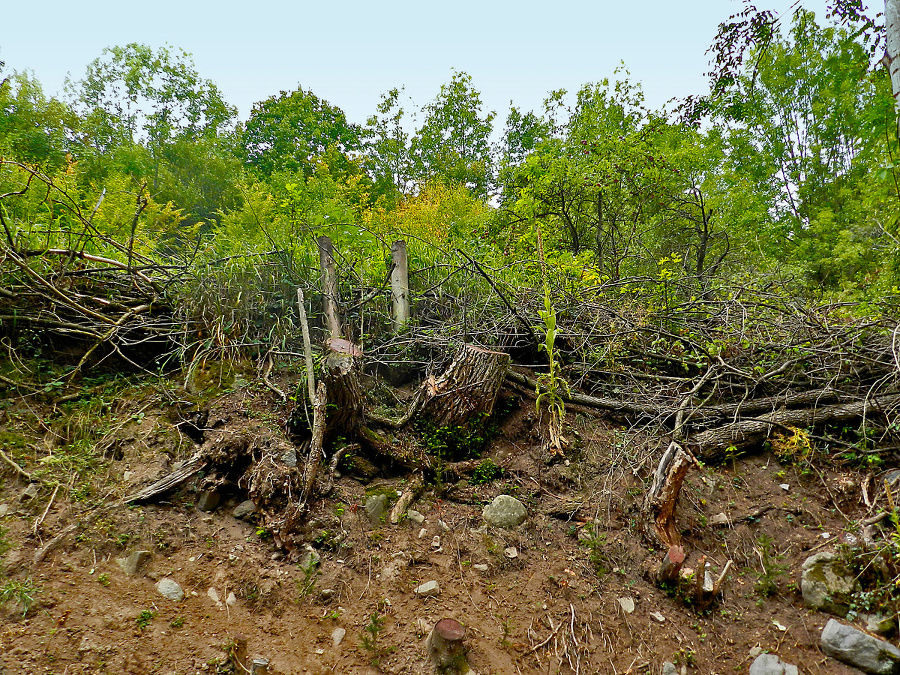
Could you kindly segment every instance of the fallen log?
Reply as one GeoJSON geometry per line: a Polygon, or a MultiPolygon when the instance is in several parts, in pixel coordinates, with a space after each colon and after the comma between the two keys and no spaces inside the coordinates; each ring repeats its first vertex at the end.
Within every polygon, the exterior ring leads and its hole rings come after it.
{"type": "Polygon", "coordinates": [[[775,430],[790,427],[808,427],[862,418],[866,415],[879,415],[900,405],[900,394],[891,394],[848,403],[835,404],[813,408],[780,410],[759,417],[740,419],[735,422],[691,435],[685,443],[704,461],[714,461],[723,459],[728,455],[747,450],[765,440],[775,430]]]}

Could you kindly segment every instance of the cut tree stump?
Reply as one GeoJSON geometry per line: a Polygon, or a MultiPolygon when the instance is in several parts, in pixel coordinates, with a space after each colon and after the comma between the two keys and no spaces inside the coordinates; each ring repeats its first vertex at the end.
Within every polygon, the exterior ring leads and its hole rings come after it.
{"type": "Polygon", "coordinates": [[[457,621],[450,618],[444,618],[437,622],[428,637],[426,643],[426,651],[433,666],[441,673],[464,673],[469,668],[466,661],[465,628],[457,621]]]}
{"type": "Polygon", "coordinates": [[[322,378],[327,394],[328,410],[325,435],[328,439],[340,436],[350,440],[357,437],[363,418],[363,396],[359,378],[359,358],[363,355],[357,346],[348,340],[331,338],[327,343],[328,353],[322,378]]]}
{"type": "Polygon", "coordinates": [[[447,370],[437,378],[429,377],[423,384],[421,414],[440,427],[463,426],[478,415],[490,415],[505,377],[510,360],[509,354],[493,351],[466,344],[460,350],[447,370]]]}

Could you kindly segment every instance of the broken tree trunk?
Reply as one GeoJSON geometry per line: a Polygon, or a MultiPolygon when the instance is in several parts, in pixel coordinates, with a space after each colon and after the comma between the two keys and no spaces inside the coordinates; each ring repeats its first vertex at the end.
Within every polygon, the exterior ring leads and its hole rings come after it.
{"type": "Polygon", "coordinates": [[[339,299],[335,259],[333,253],[333,244],[330,238],[324,235],[317,239],[320,256],[320,264],[322,279],[323,307],[327,327],[332,339],[337,339],[342,337],[340,316],[338,311],[339,299]]]}
{"type": "Polygon", "coordinates": [[[429,377],[423,384],[423,400],[420,413],[440,427],[463,426],[478,415],[490,416],[511,359],[507,353],[492,351],[471,345],[465,345],[458,353],[448,369],[437,378],[429,377]]]}
{"type": "Polygon", "coordinates": [[[692,455],[686,451],[676,442],[672,441],[663,455],[655,473],[651,488],[646,497],[644,505],[645,515],[648,519],[651,532],[663,547],[668,548],[680,546],[681,538],[675,520],[675,511],[680,490],[687,472],[696,462],[692,455]]]}
{"type": "Polygon", "coordinates": [[[327,345],[328,350],[322,379],[327,392],[328,410],[325,436],[330,439],[339,436],[349,440],[356,438],[363,420],[363,396],[359,378],[359,359],[362,355],[361,350],[348,340],[331,338],[327,345]]]}
{"type": "Polygon", "coordinates": [[[396,333],[406,325],[410,317],[409,287],[407,253],[406,242],[402,240],[396,240],[391,246],[393,265],[391,276],[391,291],[393,315],[393,326],[396,333]]]}
{"type": "Polygon", "coordinates": [[[465,638],[465,628],[456,620],[449,618],[444,618],[437,622],[428,637],[426,643],[426,649],[432,664],[438,672],[462,673],[467,670],[465,638]]]}

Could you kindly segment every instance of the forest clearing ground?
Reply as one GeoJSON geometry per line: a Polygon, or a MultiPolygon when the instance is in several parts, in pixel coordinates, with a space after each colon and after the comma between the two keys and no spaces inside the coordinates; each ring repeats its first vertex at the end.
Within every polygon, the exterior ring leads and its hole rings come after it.
{"type": "MultiPolygon", "coordinates": [[[[476,673],[659,673],[664,660],[698,673],[747,672],[754,648],[777,653],[805,673],[853,673],[818,651],[819,634],[830,616],[806,610],[798,592],[800,563],[813,551],[834,547],[851,520],[861,518],[860,477],[833,467],[804,474],[767,453],[689,472],[676,515],[692,565],[702,552],[718,571],[730,560],[735,561],[721,602],[699,614],[647,581],[647,565],[658,560],[640,531],[640,508],[661,444],[594,418],[570,413],[569,420],[581,443],[566,463],[546,464],[533,401],[516,399],[486,455],[505,470],[501,478],[478,486],[466,481],[431,486],[410,506],[425,516],[425,523],[370,523],[363,507],[367,493],[405,490],[408,476],[378,477],[366,484],[346,475],[337,480],[331,496],[316,503],[308,522],[321,563],[312,569],[288,562],[254,523],[234,518],[231,510],[247,496],[233,488],[214,512],[199,511],[195,483],[188,483],[156,503],[125,507],[115,502],[192,454],[195,444],[173,429],[169,410],[149,387],[102,408],[103,422],[116,431],[93,466],[55,491],[46,484],[29,500],[26,481],[3,467],[0,499],[9,509],[0,521],[8,550],[2,560],[5,583],[33,589],[34,606],[27,610],[14,598],[0,606],[0,673],[160,673],[166,675],[223,672],[238,635],[246,638],[249,654],[268,658],[270,673],[426,673],[425,634],[440,618],[453,617],[467,626],[470,664],[476,673]],[[481,507],[504,492],[525,503],[530,517],[516,530],[485,528],[481,507]],[[132,577],[115,562],[135,550],[152,550],[152,558],[132,577]],[[187,595],[180,603],[163,598],[153,585],[166,576],[178,582],[187,595]],[[413,589],[430,580],[439,581],[440,595],[421,599],[413,589]],[[35,564],[35,553],[73,524],[72,532],[35,564]],[[726,514],[734,526],[715,525],[719,513],[726,514]],[[339,645],[332,638],[337,627],[347,631],[339,645]],[[755,517],[744,518],[765,506],[775,507],[755,517]]],[[[9,454],[35,475],[65,456],[51,441],[61,422],[52,406],[8,397],[2,410],[9,454]]],[[[238,386],[211,401],[210,422],[235,431],[281,430],[288,411],[264,386],[238,386]]]]}

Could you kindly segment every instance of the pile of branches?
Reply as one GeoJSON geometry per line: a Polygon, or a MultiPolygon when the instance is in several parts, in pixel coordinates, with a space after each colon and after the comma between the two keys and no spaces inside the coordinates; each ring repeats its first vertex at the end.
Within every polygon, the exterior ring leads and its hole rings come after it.
{"type": "Polygon", "coordinates": [[[134,231],[148,200],[139,193],[131,225],[132,237],[123,243],[100,232],[91,222],[104,197],[86,214],[76,199],[38,170],[5,159],[2,163],[18,168],[26,178],[19,191],[0,194],[0,224],[3,230],[0,246],[0,334],[16,343],[23,337],[55,350],[64,349],[80,355],[80,359],[70,374],[70,382],[90,359],[114,354],[138,368],[143,356],[150,353],[157,357],[171,351],[178,342],[177,335],[185,329],[174,320],[174,310],[166,298],[166,291],[179,276],[184,266],[159,264],[134,250],[134,231]],[[23,224],[10,222],[9,212],[14,200],[26,198],[30,190],[40,192],[47,220],[44,224],[28,223],[28,237],[20,236],[23,224]],[[33,243],[40,240],[48,242],[47,247],[35,248],[33,243]],[[105,255],[97,254],[97,250],[110,251],[105,255]]]}

